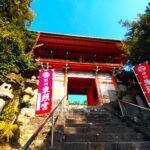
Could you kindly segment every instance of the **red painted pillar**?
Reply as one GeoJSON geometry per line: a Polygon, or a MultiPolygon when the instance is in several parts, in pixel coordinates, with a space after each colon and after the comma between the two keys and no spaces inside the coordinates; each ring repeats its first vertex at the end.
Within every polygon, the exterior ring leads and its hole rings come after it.
{"type": "Polygon", "coordinates": [[[93,96],[93,91],[95,87],[95,83],[92,83],[89,87],[87,95],[88,105],[89,106],[95,106],[94,95],[93,96]]]}
{"type": "Polygon", "coordinates": [[[100,89],[98,76],[96,73],[95,79],[96,87],[98,95],[98,100],[100,105],[103,105],[103,99],[102,94],[100,89]]]}

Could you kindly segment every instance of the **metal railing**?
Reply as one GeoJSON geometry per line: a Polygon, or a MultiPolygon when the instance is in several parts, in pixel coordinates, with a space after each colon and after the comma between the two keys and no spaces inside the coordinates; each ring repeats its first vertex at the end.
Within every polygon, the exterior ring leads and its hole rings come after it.
{"type": "Polygon", "coordinates": [[[129,102],[128,102],[124,100],[118,100],[119,105],[121,112],[122,116],[124,117],[128,117],[132,120],[136,122],[141,124],[150,126],[150,108],[145,107],[129,102]],[[148,121],[149,119],[149,123],[148,121]]]}
{"type": "Polygon", "coordinates": [[[22,150],[27,150],[31,144],[35,139],[44,126],[48,121],[52,116],[51,122],[52,120],[51,131],[51,148],[53,146],[54,132],[54,114],[57,109],[61,104],[63,108],[63,100],[65,99],[66,95],[59,101],[59,103],[57,105],[50,113],[45,119],[43,122],[37,129],[30,138],[27,142],[22,148],[22,150]]]}

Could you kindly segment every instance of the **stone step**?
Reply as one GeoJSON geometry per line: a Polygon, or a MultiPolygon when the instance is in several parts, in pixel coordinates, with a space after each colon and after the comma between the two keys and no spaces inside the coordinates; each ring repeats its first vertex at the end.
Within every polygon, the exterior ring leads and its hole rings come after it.
{"type": "Polygon", "coordinates": [[[134,130],[132,128],[126,127],[116,127],[118,128],[114,127],[65,127],[64,130],[65,133],[75,134],[78,133],[83,133],[83,134],[85,133],[92,134],[90,133],[95,134],[99,133],[97,134],[106,133],[118,133],[122,134],[126,132],[130,133],[130,132],[134,133],[134,130]]]}
{"type": "Polygon", "coordinates": [[[100,106],[96,107],[88,107],[90,106],[86,107],[80,107],[77,106],[73,107],[68,107],[67,110],[73,112],[106,112],[108,111],[104,109],[99,107],[100,106]]]}
{"type": "MultiPolygon", "coordinates": [[[[113,118],[107,117],[100,117],[90,116],[92,117],[84,116],[69,116],[65,118],[68,119],[82,119],[91,120],[89,119],[94,120],[95,118],[95,120],[99,119],[100,120],[109,120],[113,118]]],[[[114,117],[113,119],[115,119],[114,117]]]]}
{"type": "Polygon", "coordinates": [[[112,134],[108,133],[108,134],[83,134],[77,133],[79,134],[65,134],[63,139],[65,140],[63,141],[72,142],[109,142],[124,141],[134,141],[132,140],[137,141],[142,140],[142,142],[144,137],[141,134],[140,138],[138,134],[134,134],[134,137],[132,133],[116,134],[118,133],[114,134],[116,133],[112,134]]]}
{"type": "Polygon", "coordinates": [[[67,122],[65,125],[65,127],[125,127],[125,124],[121,123],[123,124],[120,124],[116,122],[114,123],[113,121],[112,123],[110,122],[105,123],[105,122],[98,123],[96,122],[75,122],[71,123],[73,122],[70,123],[70,120],[68,124],[67,122]]]}
{"type": "Polygon", "coordinates": [[[106,117],[113,116],[111,114],[101,113],[73,113],[70,112],[65,114],[67,116],[74,116],[78,117],[80,116],[83,117],[81,116],[91,117],[95,116],[96,117],[106,117]]]}
{"type": "Polygon", "coordinates": [[[116,118],[112,118],[108,116],[104,117],[94,116],[87,116],[83,115],[81,116],[73,115],[75,116],[70,115],[65,117],[67,118],[65,119],[80,119],[78,118],[83,119],[93,119],[91,120],[96,119],[102,119],[106,120],[107,118],[107,120],[110,119],[114,119],[116,118]]]}
{"type": "Polygon", "coordinates": [[[63,150],[149,150],[150,148],[150,142],[145,142],[141,141],[143,142],[131,141],[129,142],[127,141],[123,142],[67,142],[63,143],[62,147],[60,148],[63,150]]]}
{"type": "MultiPolygon", "coordinates": [[[[99,109],[95,108],[87,108],[83,110],[75,109],[76,108],[68,110],[63,114],[64,118],[63,125],[59,124],[59,126],[55,128],[54,139],[54,145],[53,150],[150,150],[150,142],[145,142],[146,138],[140,133],[136,133],[136,131],[129,127],[127,127],[126,123],[123,122],[118,118],[114,116],[108,112],[102,110],[96,111],[99,109]]],[[[50,146],[50,133],[45,140],[41,149],[42,150],[46,150],[51,149],[50,146]]]]}
{"type": "Polygon", "coordinates": [[[91,119],[87,118],[68,118],[70,119],[66,119],[66,123],[92,123],[90,122],[97,123],[118,123],[119,125],[120,121],[121,120],[115,119],[101,118],[89,118],[91,119]]]}
{"type": "Polygon", "coordinates": [[[68,114],[70,115],[66,115],[65,118],[68,119],[72,118],[73,119],[79,118],[86,119],[98,119],[96,118],[103,119],[119,119],[115,116],[107,115],[85,115],[81,114],[83,115],[79,114],[81,115],[74,114],[76,115],[68,114]]]}

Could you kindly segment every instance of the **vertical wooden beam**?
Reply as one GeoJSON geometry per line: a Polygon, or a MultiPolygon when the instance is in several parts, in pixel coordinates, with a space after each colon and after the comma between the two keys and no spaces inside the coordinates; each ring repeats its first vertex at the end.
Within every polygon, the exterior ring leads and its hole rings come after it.
{"type": "Polygon", "coordinates": [[[68,105],[68,75],[66,71],[64,74],[64,94],[66,95],[66,99],[64,101],[64,105],[68,105]]]}
{"type": "Polygon", "coordinates": [[[103,99],[101,91],[99,84],[98,73],[100,69],[99,66],[97,66],[93,69],[95,72],[95,77],[96,87],[98,95],[98,101],[100,102],[98,102],[101,106],[103,103],[103,99]]]}
{"type": "Polygon", "coordinates": [[[99,84],[98,74],[96,74],[95,77],[96,87],[98,95],[99,104],[102,105],[103,105],[103,102],[101,90],[99,84]]]}
{"type": "Polygon", "coordinates": [[[68,71],[70,68],[67,63],[64,67],[64,92],[66,96],[66,98],[64,102],[64,105],[68,105],[68,71]]]}

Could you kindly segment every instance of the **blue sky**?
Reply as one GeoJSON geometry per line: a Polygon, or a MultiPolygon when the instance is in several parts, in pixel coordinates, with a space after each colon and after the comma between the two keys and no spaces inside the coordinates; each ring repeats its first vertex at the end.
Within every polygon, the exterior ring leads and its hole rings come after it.
{"type": "Polygon", "coordinates": [[[106,38],[120,39],[124,39],[124,36],[127,31],[126,28],[124,28],[118,23],[120,19],[132,21],[137,19],[137,13],[143,13],[147,4],[150,0],[52,0],[33,0],[31,7],[35,14],[35,17],[31,26],[30,30],[46,32],[49,32],[75,35],[88,36],[106,38]]]}
{"type": "Polygon", "coordinates": [[[87,102],[87,96],[85,95],[79,95],[73,94],[75,95],[71,94],[69,95],[68,96],[68,102],[71,103],[77,102],[81,104],[83,104],[86,100],[87,102]]]}

